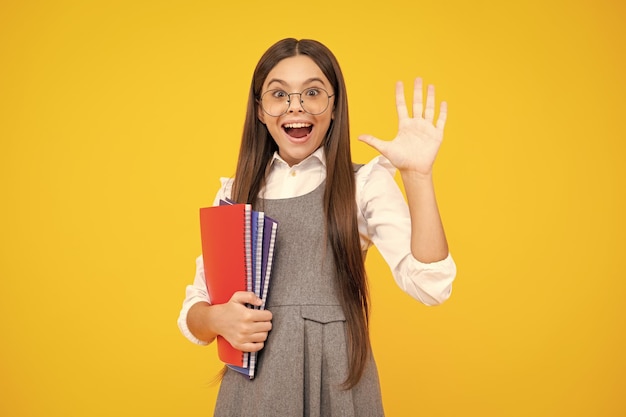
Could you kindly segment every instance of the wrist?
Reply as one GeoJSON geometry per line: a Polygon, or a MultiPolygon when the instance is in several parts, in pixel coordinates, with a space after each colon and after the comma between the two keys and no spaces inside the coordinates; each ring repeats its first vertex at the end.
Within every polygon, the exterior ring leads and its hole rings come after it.
{"type": "Polygon", "coordinates": [[[432,183],[433,179],[432,170],[427,171],[429,172],[424,172],[413,170],[399,170],[401,178],[402,178],[403,182],[417,182],[415,183],[423,182],[421,183],[427,182],[432,183]]]}
{"type": "Polygon", "coordinates": [[[214,340],[218,333],[217,329],[215,329],[216,322],[213,317],[216,312],[215,309],[216,305],[212,305],[205,302],[198,302],[191,307],[187,315],[187,325],[192,334],[197,338],[205,342],[210,343],[214,340]]]}

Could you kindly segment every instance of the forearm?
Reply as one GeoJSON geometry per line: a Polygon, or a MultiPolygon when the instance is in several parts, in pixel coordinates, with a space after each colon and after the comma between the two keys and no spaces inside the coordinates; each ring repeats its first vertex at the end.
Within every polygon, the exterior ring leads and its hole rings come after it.
{"type": "Polygon", "coordinates": [[[432,174],[425,175],[411,171],[400,171],[405,190],[411,218],[411,253],[419,261],[425,263],[440,261],[447,257],[449,250],[436,199],[432,174]]]}
{"type": "Polygon", "coordinates": [[[189,331],[198,339],[205,342],[210,343],[214,340],[217,335],[214,325],[215,321],[211,318],[215,313],[215,307],[206,302],[198,302],[191,307],[188,312],[186,321],[189,331]]]}

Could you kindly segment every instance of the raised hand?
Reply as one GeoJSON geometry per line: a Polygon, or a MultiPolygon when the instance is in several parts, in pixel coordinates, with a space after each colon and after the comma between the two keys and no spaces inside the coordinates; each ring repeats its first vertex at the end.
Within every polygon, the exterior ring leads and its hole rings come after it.
{"type": "Polygon", "coordinates": [[[392,141],[383,141],[371,135],[360,135],[358,139],[377,149],[384,156],[401,172],[410,172],[422,175],[430,175],[437,154],[443,138],[444,128],[447,116],[447,103],[443,101],[440,105],[438,120],[434,122],[435,110],[435,86],[429,85],[427,89],[426,106],[423,105],[423,82],[421,78],[416,78],[414,83],[413,104],[413,114],[411,118],[407,108],[404,91],[403,82],[396,83],[396,101],[399,124],[398,133],[392,141]]]}

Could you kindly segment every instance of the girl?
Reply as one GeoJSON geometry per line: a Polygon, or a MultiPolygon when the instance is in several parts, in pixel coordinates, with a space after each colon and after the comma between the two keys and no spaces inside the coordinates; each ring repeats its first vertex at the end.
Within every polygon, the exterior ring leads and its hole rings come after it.
{"type": "Polygon", "coordinates": [[[421,78],[415,80],[412,118],[408,112],[401,82],[395,88],[400,131],[389,143],[365,134],[358,138],[383,154],[364,166],[352,164],[346,90],[339,64],[330,50],[315,40],[283,39],[269,48],[259,61],[253,75],[235,179],[224,179],[215,201],[226,197],[240,203],[248,203],[278,221],[279,229],[267,311],[248,309],[245,304],[261,305],[254,293],[236,292],[228,303],[212,306],[206,290],[201,257],[196,260],[197,270],[193,285],[189,285],[178,323],[183,334],[194,343],[209,344],[220,334],[242,352],[260,351],[254,381],[228,369],[223,378],[214,415],[219,416],[383,416],[383,410],[376,367],[370,346],[368,328],[369,297],[364,262],[366,249],[375,244],[391,269],[398,286],[425,305],[436,305],[448,299],[456,270],[449,252],[435,198],[432,169],[443,135],[448,106],[442,102],[436,123],[434,88],[429,86],[424,107],[421,78]],[[399,170],[406,192],[408,207],[392,175],[399,170]]]}

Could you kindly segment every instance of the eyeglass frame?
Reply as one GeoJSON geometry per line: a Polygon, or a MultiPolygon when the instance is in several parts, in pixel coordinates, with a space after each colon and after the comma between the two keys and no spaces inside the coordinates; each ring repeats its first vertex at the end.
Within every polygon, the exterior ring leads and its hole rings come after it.
{"type": "Polygon", "coordinates": [[[272,117],[279,117],[287,113],[291,105],[291,95],[299,95],[301,100],[299,100],[302,110],[306,113],[315,116],[322,114],[329,108],[330,98],[335,96],[336,93],[330,94],[324,88],[318,87],[307,87],[300,92],[288,93],[286,91],[279,89],[273,89],[267,90],[261,94],[259,99],[256,99],[260,105],[263,112],[272,117]],[[324,91],[327,95],[327,105],[324,110],[318,113],[312,113],[306,110],[303,105],[302,96],[303,92],[313,89],[324,91]],[[282,91],[286,93],[287,97],[287,108],[283,113],[276,115],[271,114],[264,108],[263,103],[263,96],[269,92],[273,91],[282,91]]]}

